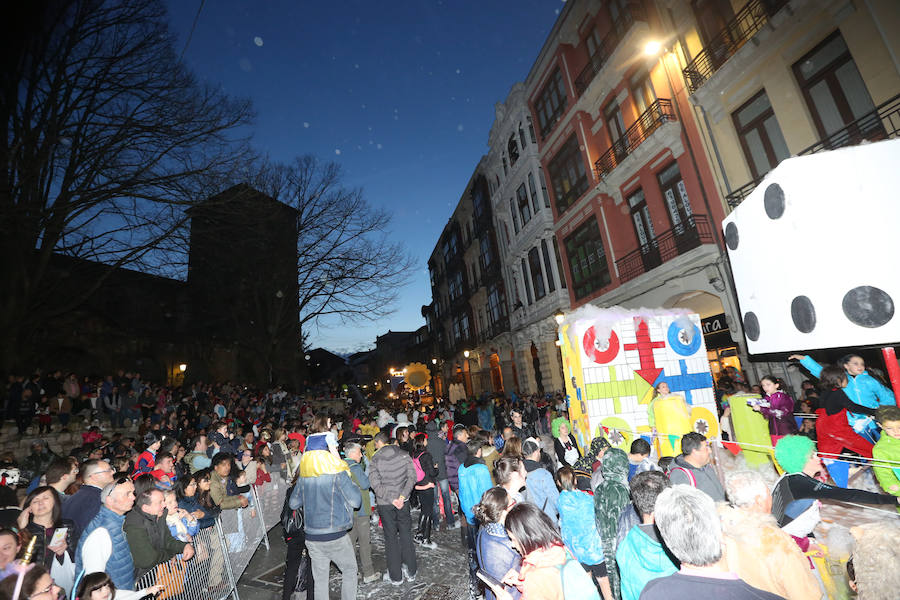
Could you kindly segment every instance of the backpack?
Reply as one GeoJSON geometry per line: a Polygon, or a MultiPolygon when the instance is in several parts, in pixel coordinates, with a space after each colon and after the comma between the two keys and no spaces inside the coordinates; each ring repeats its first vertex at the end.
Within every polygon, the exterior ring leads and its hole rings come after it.
{"type": "Polygon", "coordinates": [[[420,457],[414,457],[413,460],[416,476],[416,483],[421,482],[425,477],[425,473],[421,465],[420,461],[420,457]]]}
{"type": "Polygon", "coordinates": [[[566,561],[561,565],[557,565],[560,575],[563,597],[566,600],[600,600],[600,596],[596,586],[592,578],[566,547],[566,561]]]}
{"type": "Polygon", "coordinates": [[[304,523],[302,506],[300,509],[290,509],[289,502],[294,486],[291,486],[288,490],[285,498],[281,514],[281,522],[283,529],[283,536],[288,539],[304,532],[304,523]]]}

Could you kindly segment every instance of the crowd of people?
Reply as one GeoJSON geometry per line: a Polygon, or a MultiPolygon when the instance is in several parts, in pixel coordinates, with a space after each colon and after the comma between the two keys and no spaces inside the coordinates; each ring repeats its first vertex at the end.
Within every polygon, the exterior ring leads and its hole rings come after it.
{"type": "MultiPolygon", "coordinates": [[[[810,558],[822,552],[812,532],[820,520],[818,500],[828,498],[873,505],[897,505],[900,492],[896,466],[900,444],[900,409],[886,401],[853,362],[815,369],[809,357],[798,357],[821,384],[803,392],[801,414],[818,416],[813,434],[801,431],[785,384],[773,377],[762,378],[758,410],[770,420],[776,459],[784,473],[771,489],[759,471],[736,470],[723,479],[711,463],[711,441],[695,431],[681,437],[679,456],[659,458],[650,442],[637,437],[626,450],[614,447],[600,430],[588,443],[579,444],[562,395],[484,398],[479,402],[375,405],[362,399],[339,398],[324,408],[314,394],[296,395],[279,388],[264,391],[225,383],[173,388],[144,381],[139,374],[123,372],[97,380],[58,373],[9,378],[4,409],[21,434],[83,429],[67,452],[55,453],[47,442],[36,438],[24,458],[5,448],[0,458],[0,600],[11,598],[18,578],[23,597],[140,598],[161,592],[160,584],[136,589],[144,576],[165,563],[210,560],[210,553],[194,539],[224,511],[252,508],[251,486],[266,486],[276,473],[289,482],[281,522],[287,546],[284,599],[304,590],[309,597],[328,598],[331,564],[339,569],[342,600],[356,598],[361,586],[382,582],[397,586],[416,580],[420,569],[441,569],[428,555],[439,544],[435,531],[458,530],[467,565],[470,598],[548,600],[583,598],[630,600],[701,594],[719,598],[823,598],[825,588],[810,558]],[[886,494],[832,486],[817,453],[816,441],[843,453],[889,461],[874,470],[886,494]],[[380,528],[384,537],[384,574],[375,569],[371,529],[380,528]],[[822,415],[844,419],[840,431],[820,428],[822,415]],[[847,438],[848,430],[870,445],[847,438]],[[21,566],[26,552],[34,565],[21,566]]],[[[852,582],[864,599],[893,598],[897,575],[850,568],[852,582]]],[[[722,417],[727,418],[728,396],[753,391],[743,380],[719,381],[722,417]]],[[[222,598],[223,575],[219,572],[200,593],[222,598]]],[[[900,530],[895,514],[887,512],[879,532],[900,530]]],[[[880,563],[860,550],[851,565],[880,563]]]]}

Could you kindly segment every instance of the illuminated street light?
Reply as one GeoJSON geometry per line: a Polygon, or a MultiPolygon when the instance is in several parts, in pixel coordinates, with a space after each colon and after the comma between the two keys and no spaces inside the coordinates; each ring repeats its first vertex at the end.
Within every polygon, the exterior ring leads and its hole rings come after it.
{"type": "Polygon", "coordinates": [[[656,56],[661,52],[662,46],[661,42],[654,40],[650,40],[652,41],[647,42],[644,48],[645,55],[650,56],[656,56]]]}
{"type": "Polygon", "coordinates": [[[556,320],[557,325],[562,325],[563,321],[564,321],[565,317],[564,313],[560,310],[554,316],[555,322],[556,320]]]}
{"type": "Polygon", "coordinates": [[[184,373],[185,372],[187,368],[187,364],[185,364],[183,363],[179,365],[179,368],[180,372],[184,373]]]}
{"type": "Polygon", "coordinates": [[[433,365],[436,365],[437,363],[437,358],[432,358],[431,361],[433,365]]]}
{"type": "Polygon", "coordinates": [[[463,354],[465,358],[469,358],[470,354],[470,351],[468,350],[464,350],[463,354]]]}

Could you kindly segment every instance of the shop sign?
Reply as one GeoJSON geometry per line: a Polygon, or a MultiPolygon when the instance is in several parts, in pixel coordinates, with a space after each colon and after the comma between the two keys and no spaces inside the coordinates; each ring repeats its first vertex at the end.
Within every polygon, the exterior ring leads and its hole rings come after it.
{"type": "Polygon", "coordinates": [[[731,337],[725,314],[721,313],[707,318],[701,319],[701,324],[704,338],[707,348],[721,348],[735,346],[731,337]]]}

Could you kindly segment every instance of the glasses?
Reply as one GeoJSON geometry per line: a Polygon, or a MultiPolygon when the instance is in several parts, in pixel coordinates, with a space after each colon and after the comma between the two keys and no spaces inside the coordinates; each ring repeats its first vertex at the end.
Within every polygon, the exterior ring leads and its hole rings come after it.
{"type": "Polygon", "coordinates": [[[127,475],[124,475],[119,477],[114,480],[116,485],[121,485],[123,484],[131,481],[131,477],[127,475]]]}
{"type": "Polygon", "coordinates": [[[49,594],[52,594],[55,588],[57,587],[55,583],[51,583],[47,588],[41,591],[36,592],[26,598],[28,600],[49,594]]]}
{"type": "Polygon", "coordinates": [[[84,477],[92,477],[95,475],[108,472],[115,472],[115,470],[110,468],[111,469],[106,469],[94,471],[84,477]]]}

